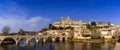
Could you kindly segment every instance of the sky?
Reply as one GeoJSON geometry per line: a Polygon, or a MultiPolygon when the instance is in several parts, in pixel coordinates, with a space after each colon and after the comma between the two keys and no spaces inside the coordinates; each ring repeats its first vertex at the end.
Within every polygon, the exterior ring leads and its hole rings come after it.
{"type": "Polygon", "coordinates": [[[48,26],[49,24],[54,22],[56,21],[60,21],[61,19],[61,17],[65,17],[70,16],[72,20],[82,20],[84,22],[95,21],[110,22],[116,24],[120,24],[120,1],[118,0],[0,0],[0,30],[5,26],[10,26],[11,30],[11,31],[16,32],[21,28],[27,31],[39,31],[43,28],[49,27],[48,26]]]}

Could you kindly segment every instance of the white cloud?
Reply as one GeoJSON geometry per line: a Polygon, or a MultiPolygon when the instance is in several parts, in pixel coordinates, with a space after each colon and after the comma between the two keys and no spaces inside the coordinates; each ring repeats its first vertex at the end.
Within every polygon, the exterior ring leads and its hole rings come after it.
{"type": "Polygon", "coordinates": [[[29,11],[24,7],[22,7],[11,1],[6,2],[8,3],[0,4],[0,30],[5,26],[10,26],[11,30],[15,32],[16,32],[21,28],[22,28],[27,31],[38,31],[43,28],[48,26],[49,22],[50,22],[50,18],[47,18],[39,16],[29,17],[30,18],[26,17],[29,15],[29,11]]]}
{"type": "Polygon", "coordinates": [[[47,27],[47,26],[49,23],[50,19],[48,18],[41,17],[37,16],[39,17],[32,17],[29,19],[23,18],[19,18],[19,17],[15,19],[13,18],[8,19],[10,18],[4,18],[0,17],[0,27],[1,25],[0,29],[5,26],[10,26],[12,30],[16,32],[18,30],[21,28],[25,29],[23,30],[32,31],[38,31],[42,28],[47,27]]]}
{"type": "Polygon", "coordinates": [[[32,18],[28,21],[31,23],[37,23],[41,21],[42,19],[43,23],[45,21],[49,21],[51,19],[43,19],[43,17],[41,17],[37,16],[37,17],[32,18]]]}

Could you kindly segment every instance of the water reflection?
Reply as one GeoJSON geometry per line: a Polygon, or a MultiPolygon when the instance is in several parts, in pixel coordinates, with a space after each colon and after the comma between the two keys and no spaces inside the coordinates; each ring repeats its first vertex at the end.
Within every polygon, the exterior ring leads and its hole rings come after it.
{"type": "Polygon", "coordinates": [[[32,41],[31,42],[30,46],[25,46],[25,41],[24,40],[20,42],[20,46],[18,47],[15,46],[15,44],[11,44],[3,45],[0,46],[0,50],[112,50],[113,49],[115,44],[113,43],[88,43],[74,42],[53,42],[55,43],[49,42],[44,43],[40,42],[40,43],[36,45],[34,42],[34,40],[32,41]]]}

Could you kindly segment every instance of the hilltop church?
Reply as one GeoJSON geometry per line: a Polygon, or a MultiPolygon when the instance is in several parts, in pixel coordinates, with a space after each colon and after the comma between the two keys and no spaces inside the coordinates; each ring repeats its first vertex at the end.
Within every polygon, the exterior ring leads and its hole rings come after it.
{"type": "MultiPolygon", "coordinates": [[[[85,33],[85,35],[91,35],[91,31],[88,29],[87,28],[87,24],[91,24],[93,22],[84,22],[80,20],[71,20],[70,17],[64,18],[62,17],[61,21],[59,22],[54,22],[52,25],[56,27],[64,27],[62,28],[69,27],[73,27],[74,29],[74,38],[79,39],[84,38],[82,37],[85,33]]],[[[116,31],[116,26],[112,24],[109,22],[95,22],[97,27],[101,27],[100,28],[96,30],[99,31],[101,35],[101,37],[111,38],[116,31]]]]}

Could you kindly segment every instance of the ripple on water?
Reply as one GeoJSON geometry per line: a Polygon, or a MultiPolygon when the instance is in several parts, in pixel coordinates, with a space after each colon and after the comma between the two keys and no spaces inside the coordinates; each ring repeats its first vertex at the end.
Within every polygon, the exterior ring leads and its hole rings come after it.
{"type": "Polygon", "coordinates": [[[26,47],[25,42],[21,42],[19,47],[16,47],[15,44],[4,45],[7,47],[0,46],[0,50],[112,50],[113,49],[115,44],[111,43],[106,43],[108,44],[104,43],[88,43],[74,42],[67,42],[53,43],[39,43],[39,44],[37,47],[32,41],[31,43],[32,45],[28,47],[26,47]]]}

